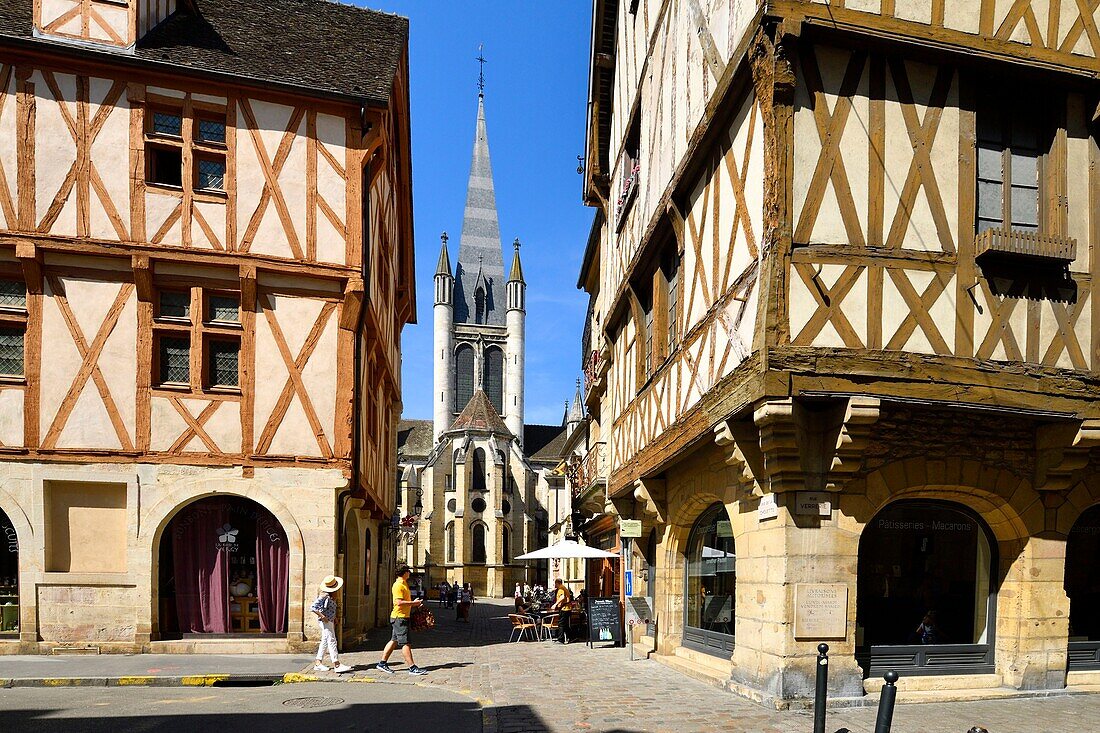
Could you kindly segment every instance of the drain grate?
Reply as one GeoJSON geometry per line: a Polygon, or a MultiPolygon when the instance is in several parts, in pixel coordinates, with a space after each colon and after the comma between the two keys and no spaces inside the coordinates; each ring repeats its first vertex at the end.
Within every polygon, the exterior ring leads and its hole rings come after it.
{"type": "Polygon", "coordinates": [[[282,701],[284,706],[306,709],[312,709],[343,704],[345,699],[332,697],[316,697],[309,697],[293,698],[282,701]]]}

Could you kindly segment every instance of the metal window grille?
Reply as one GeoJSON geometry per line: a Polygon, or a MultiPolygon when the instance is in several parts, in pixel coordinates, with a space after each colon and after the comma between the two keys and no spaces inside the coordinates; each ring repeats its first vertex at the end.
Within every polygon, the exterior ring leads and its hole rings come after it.
{"type": "Polygon", "coordinates": [[[182,136],[182,118],[180,115],[167,112],[159,112],[154,112],[153,119],[153,130],[156,134],[180,137],[182,136]]]}
{"type": "Polygon", "coordinates": [[[224,143],[226,139],[226,127],[225,122],[221,120],[198,119],[198,136],[203,142],[224,143]]]}
{"type": "Polygon", "coordinates": [[[211,341],[209,347],[209,380],[211,386],[234,387],[239,386],[239,357],[240,343],[231,341],[211,341]]]}
{"type": "Polygon", "coordinates": [[[165,318],[171,318],[188,319],[190,316],[190,294],[187,292],[171,291],[164,291],[160,293],[159,304],[159,316],[165,318]]]}
{"type": "Polygon", "coordinates": [[[7,376],[24,376],[24,333],[22,328],[0,328],[0,374],[7,376]]]}
{"type": "Polygon", "coordinates": [[[24,283],[20,281],[10,280],[0,280],[0,307],[4,307],[25,309],[26,305],[26,287],[24,283]]]}
{"type": "Polygon", "coordinates": [[[160,372],[160,383],[188,384],[190,380],[190,345],[187,338],[173,338],[161,337],[159,344],[160,372]]]}
{"type": "Polygon", "coordinates": [[[226,165],[224,160],[204,159],[199,158],[198,161],[198,188],[209,190],[224,190],[224,182],[226,165]]]}
{"type": "Polygon", "coordinates": [[[240,307],[238,298],[226,296],[211,296],[209,300],[209,320],[213,322],[232,323],[240,323],[240,307]]]}

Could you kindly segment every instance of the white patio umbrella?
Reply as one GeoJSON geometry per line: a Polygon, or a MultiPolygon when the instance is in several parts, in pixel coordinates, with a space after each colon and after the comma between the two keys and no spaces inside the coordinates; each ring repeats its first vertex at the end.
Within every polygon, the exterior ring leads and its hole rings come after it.
{"type": "Polygon", "coordinates": [[[583,545],[571,540],[564,540],[547,547],[518,556],[514,559],[521,560],[567,559],[574,558],[618,558],[618,554],[583,545]]]}

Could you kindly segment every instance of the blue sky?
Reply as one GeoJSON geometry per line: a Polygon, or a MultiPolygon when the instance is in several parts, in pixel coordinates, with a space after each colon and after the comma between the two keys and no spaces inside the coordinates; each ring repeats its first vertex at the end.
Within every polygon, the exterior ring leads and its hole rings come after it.
{"type": "Polygon", "coordinates": [[[580,337],[588,296],[575,286],[594,211],[580,202],[581,185],[576,156],[583,154],[590,8],[588,2],[446,2],[399,0],[358,0],[358,4],[407,16],[410,20],[414,211],[418,324],[406,327],[403,338],[403,386],[404,418],[432,418],[432,338],[433,276],[443,230],[449,232],[452,264],[457,258],[477,107],[478,44],[484,43],[487,126],[502,238],[506,244],[520,237],[527,290],[526,423],[560,424],[564,401],[572,397],[580,370],[580,337]]]}

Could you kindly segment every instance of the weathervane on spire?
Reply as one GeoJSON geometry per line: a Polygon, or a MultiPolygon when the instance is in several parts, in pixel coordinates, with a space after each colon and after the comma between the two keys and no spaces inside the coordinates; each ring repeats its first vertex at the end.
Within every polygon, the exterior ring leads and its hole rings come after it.
{"type": "Polygon", "coordinates": [[[483,55],[483,44],[479,44],[479,56],[475,58],[479,63],[479,77],[478,81],[479,95],[483,95],[484,91],[484,65],[486,61],[483,55]]]}

